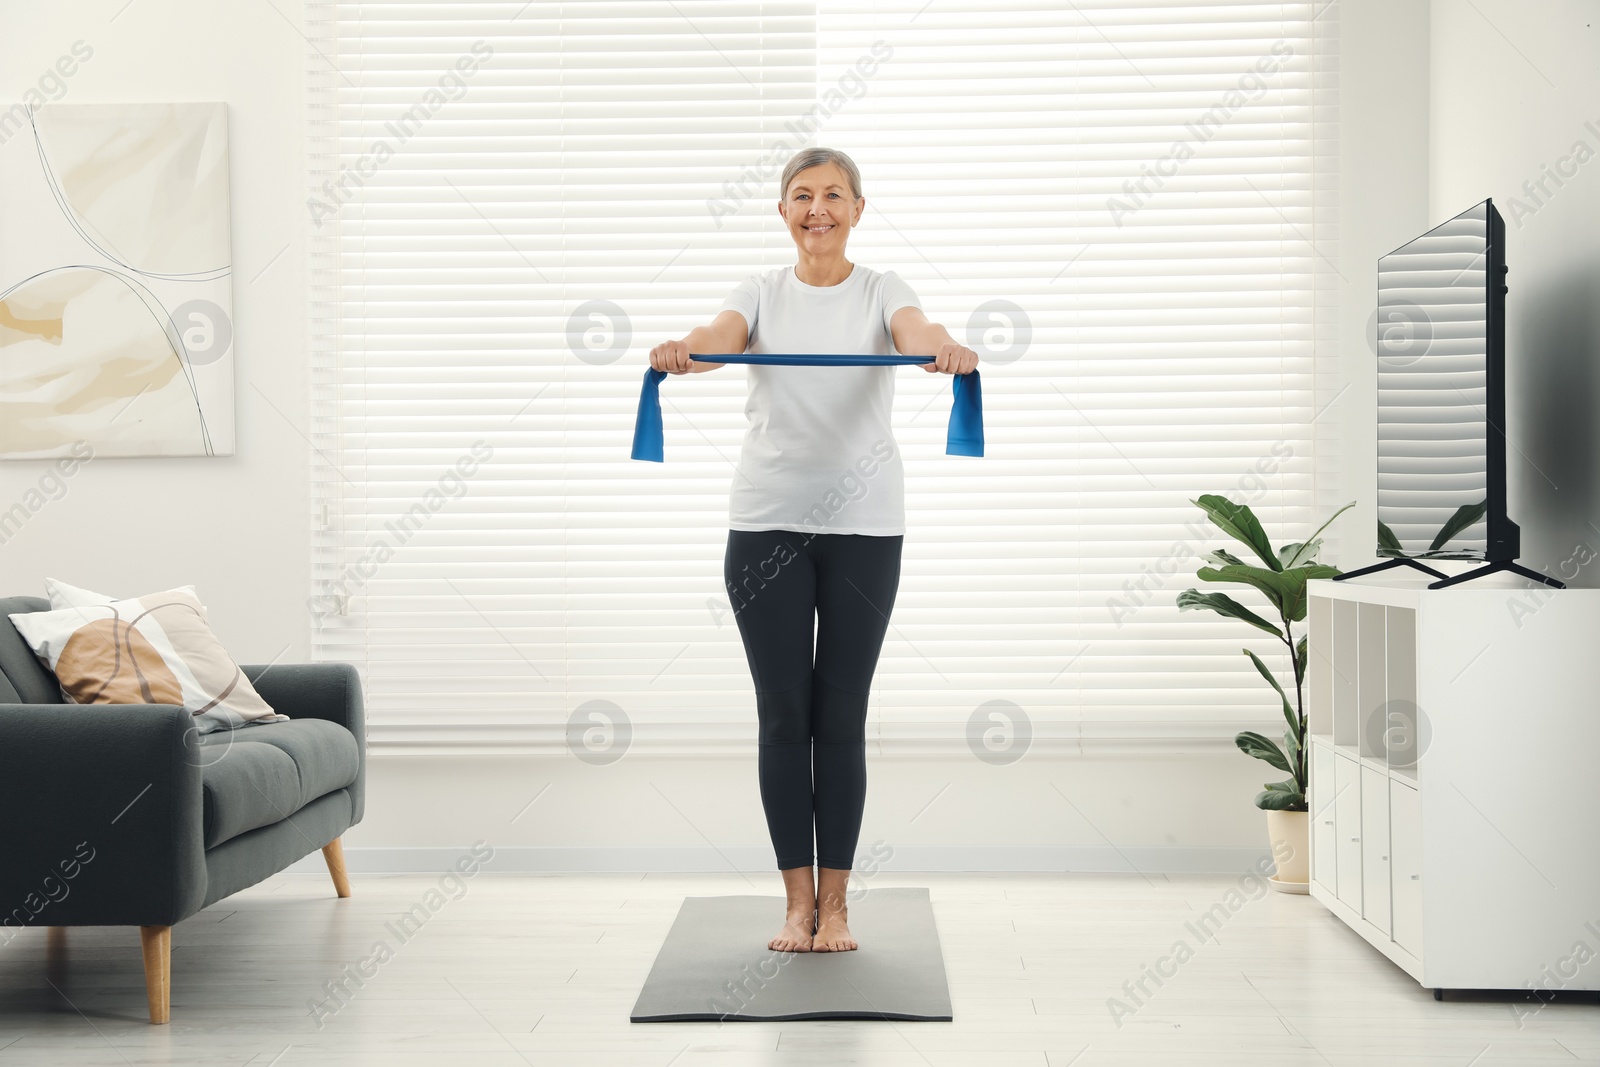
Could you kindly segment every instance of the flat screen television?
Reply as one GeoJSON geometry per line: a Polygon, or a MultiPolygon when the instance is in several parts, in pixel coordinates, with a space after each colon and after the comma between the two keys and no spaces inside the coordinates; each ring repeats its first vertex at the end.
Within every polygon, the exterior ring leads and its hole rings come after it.
{"type": "Polygon", "coordinates": [[[1440,588],[1504,569],[1559,588],[1561,583],[1517,564],[1521,529],[1508,517],[1505,418],[1505,225],[1490,199],[1485,200],[1379,258],[1377,273],[1377,509],[1376,554],[1388,561],[1339,576],[1349,578],[1398,566],[1414,567],[1438,578],[1428,588],[1440,588]],[[1449,577],[1423,560],[1479,560],[1487,565],[1449,577]]]}

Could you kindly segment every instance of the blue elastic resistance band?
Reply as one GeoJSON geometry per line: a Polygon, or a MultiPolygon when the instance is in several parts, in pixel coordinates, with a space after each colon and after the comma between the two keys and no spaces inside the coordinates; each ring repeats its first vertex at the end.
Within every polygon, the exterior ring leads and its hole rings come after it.
{"type": "MultiPolygon", "coordinates": [[[[985,455],[980,374],[975,370],[966,375],[952,375],[953,401],[947,432],[946,454],[979,457],[985,455]]],[[[848,355],[770,354],[691,355],[691,360],[702,362],[796,366],[874,366],[924,364],[932,362],[932,357],[907,355],[848,355]]],[[[637,414],[631,459],[664,462],[663,426],[658,386],[668,372],[646,368],[637,414]]]]}

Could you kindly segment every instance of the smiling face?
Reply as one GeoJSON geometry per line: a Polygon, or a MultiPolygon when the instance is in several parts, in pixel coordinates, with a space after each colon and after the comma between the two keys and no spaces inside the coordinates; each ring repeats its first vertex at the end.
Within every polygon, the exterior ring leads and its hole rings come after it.
{"type": "Polygon", "coordinates": [[[864,198],[853,198],[847,175],[836,163],[825,163],[798,172],[791,181],[780,210],[802,255],[821,257],[842,256],[850,229],[859,221],[865,202],[864,198]]]}

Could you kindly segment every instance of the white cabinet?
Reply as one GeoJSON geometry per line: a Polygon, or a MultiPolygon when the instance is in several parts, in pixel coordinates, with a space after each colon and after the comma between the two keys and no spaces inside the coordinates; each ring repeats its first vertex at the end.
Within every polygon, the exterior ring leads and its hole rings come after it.
{"type": "Polygon", "coordinates": [[[1334,783],[1336,890],[1338,898],[1359,913],[1362,903],[1362,873],[1360,840],[1361,820],[1359,764],[1347,755],[1336,753],[1334,783]]]}
{"type": "Polygon", "coordinates": [[[1600,589],[1551,590],[1504,574],[1441,590],[1426,590],[1427,576],[1393,572],[1342,582],[1315,580],[1308,585],[1309,662],[1306,683],[1309,728],[1311,896],[1425,986],[1441,989],[1600,989],[1600,966],[1571,967],[1576,943],[1600,952],[1600,835],[1572,833],[1600,808],[1600,778],[1592,768],[1600,737],[1600,589]]]}
{"type": "MultiPolygon", "coordinates": [[[[1313,789],[1310,799],[1308,817],[1310,823],[1311,879],[1330,893],[1337,894],[1335,808],[1333,791],[1313,789]]],[[[1317,745],[1312,748],[1310,773],[1312,781],[1328,782],[1333,780],[1336,755],[1331,745],[1317,745]]]]}
{"type": "Polygon", "coordinates": [[[1398,780],[1389,779],[1389,805],[1392,881],[1392,939],[1413,956],[1422,957],[1421,808],[1418,790],[1398,780]]]}
{"type": "Polygon", "coordinates": [[[1391,904],[1389,775],[1365,765],[1361,769],[1360,813],[1362,878],[1361,913],[1365,919],[1386,934],[1391,932],[1391,904]]]}

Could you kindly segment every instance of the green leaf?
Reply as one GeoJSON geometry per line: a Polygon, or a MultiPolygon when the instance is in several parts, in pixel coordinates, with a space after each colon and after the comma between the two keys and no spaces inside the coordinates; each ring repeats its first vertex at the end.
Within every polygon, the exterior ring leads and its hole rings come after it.
{"type": "Polygon", "coordinates": [[[1249,657],[1256,667],[1258,671],[1268,682],[1279,695],[1282,705],[1282,711],[1286,721],[1298,739],[1301,735],[1300,726],[1298,716],[1287,697],[1285,692],[1271,671],[1257,655],[1249,649],[1242,649],[1243,653],[1249,657]]]}
{"type": "Polygon", "coordinates": [[[1201,568],[1196,575],[1202,580],[1220,582],[1239,582],[1251,585],[1267,596],[1279,613],[1290,621],[1304,620],[1307,607],[1306,581],[1313,578],[1328,578],[1340,574],[1338,568],[1323,564],[1307,564],[1288,571],[1275,572],[1252,566],[1226,566],[1219,568],[1201,568]]]}
{"type": "Polygon", "coordinates": [[[1191,588],[1179,594],[1176,602],[1179,609],[1210,609],[1222,615],[1239,619],[1281,639],[1284,635],[1277,627],[1225,594],[1221,593],[1201,593],[1191,588]]]}
{"type": "Polygon", "coordinates": [[[1284,690],[1271,671],[1255,652],[1247,648],[1240,650],[1250,658],[1258,671],[1279,695],[1292,724],[1293,720],[1289,701],[1284,690]]]}
{"type": "Polygon", "coordinates": [[[1230,553],[1224,549],[1217,549],[1205,554],[1201,558],[1208,562],[1221,566],[1231,565],[1244,565],[1242,560],[1230,553]]]}
{"type": "Polygon", "coordinates": [[[1268,789],[1258,794],[1255,801],[1257,807],[1264,810],[1280,810],[1303,811],[1307,810],[1304,793],[1288,793],[1268,789]]]}
{"type": "Polygon", "coordinates": [[[1378,521],[1378,542],[1380,555],[1404,555],[1404,549],[1394,532],[1384,522],[1378,521]]]}
{"type": "Polygon", "coordinates": [[[1265,784],[1266,789],[1273,792],[1292,793],[1299,792],[1297,785],[1293,780],[1286,780],[1282,782],[1270,783],[1265,784]]]}
{"type": "Polygon", "coordinates": [[[1291,773],[1293,782],[1297,791],[1303,792],[1306,784],[1303,770],[1304,758],[1304,750],[1298,738],[1287,730],[1285,735],[1285,743],[1292,769],[1291,773]]]}
{"type": "Polygon", "coordinates": [[[1247,564],[1230,564],[1218,568],[1208,567],[1197,570],[1196,574],[1199,579],[1212,582],[1231,582],[1250,585],[1265,595],[1275,608],[1281,611],[1280,599],[1286,589],[1278,582],[1281,572],[1247,564]]]}
{"type": "Polygon", "coordinates": [[[1313,558],[1323,543],[1321,538],[1316,538],[1310,543],[1294,543],[1281,546],[1278,551],[1278,558],[1283,569],[1289,569],[1313,558]]]}
{"type": "Polygon", "coordinates": [[[1305,621],[1309,603],[1306,587],[1308,580],[1333,578],[1342,573],[1337,566],[1312,563],[1296,567],[1284,573],[1293,591],[1293,598],[1286,598],[1287,608],[1284,614],[1292,622],[1305,621]]]}
{"type": "Polygon", "coordinates": [[[1251,731],[1242,731],[1236,737],[1235,742],[1238,748],[1246,754],[1264,761],[1288,773],[1293,773],[1290,764],[1275,742],[1258,733],[1251,731]]]}
{"type": "Polygon", "coordinates": [[[1356,505],[1354,500],[1339,509],[1327,520],[1304,542],[1300,544],[1298,551],[1282,562],[1282,569],[1287,570],[1294,568],[1313,560],[1322,543],[1320,535],[1341,513],[1356,505]]]}
{"type": "Polygon", "coordinates": [[[1205,510],[1212,522],[1226,533],[1250,547],[1269,569],[1280,570],[1280,564],[1258,520],[1248,506],[1236,504],[1219,494],[1203,494],[1196,500],[1190,501],[1205,510]]]}
{"type": "Polygon", "coordinates": [[[1308,635],[1303,635],[1296,646],[1295,665],[1296,683],[1303,683],[1306,678],[1306,671],[1308,652],[1307,645],[1308,635]]]}
{"type": "Polygon", "coordinates": [[[1439,551],[1453,538],[1463,530],[1469,527],[1483,517],[1487,508],[1487,500],[1474,504],[1462,505],[1444,525],[1434,539],[1427,551],[1431,553],[1439,551]]]}

